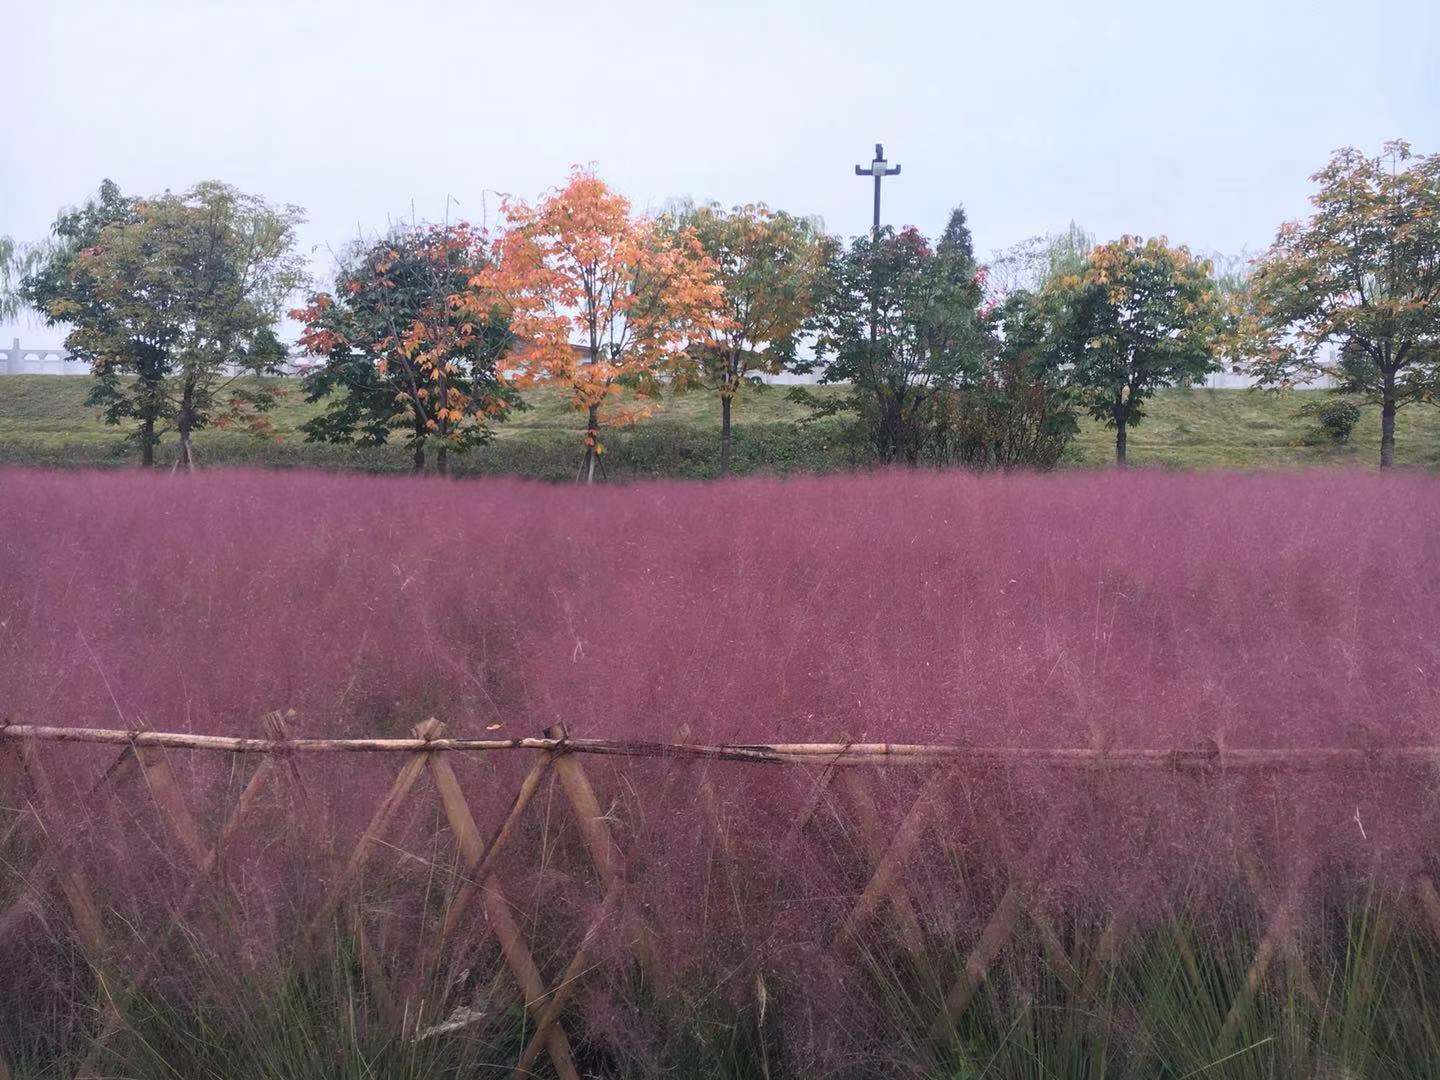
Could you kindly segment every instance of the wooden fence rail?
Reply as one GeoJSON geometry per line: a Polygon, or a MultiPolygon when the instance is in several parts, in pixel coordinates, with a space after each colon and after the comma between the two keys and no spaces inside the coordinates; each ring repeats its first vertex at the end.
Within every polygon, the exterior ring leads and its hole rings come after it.
{"type": "Polygon", "coordinates": [[[257,738],[139,730],[0,724],[0,739],[200,750],[245,754],[338,752],[371,753],[541,751],[550,753],[717,760],[772,764],[887,766],[931,766],[942,763],[957,767],[1008,764],[1085,767],[1214,768],[1327,768],[1348,763],[1393,763],[1440,764],[1440,746],[1416,745],[1364,748],[1227,748],[1216,745],[1168,749],[1134,748],[1045,748],[977,745],[840,742],[812,743],[715,744],[556,737],[494,739],[433,737],[385,738],[257,738]]]}
{"type": "MultiPolygon", "coordinates": [[[[163,939],[168,940],[207,884],[215,886],[217,910],[227,918],[222,856],[268,788],[279,785],[304,800],[304,783],[290,754],[334,753],[400,754],[398,769],[353,846],[334,861],[318,906],[307,918],[302,937],[310,942],[344,909],[365,869],[424,775],[454,845],[458,875],[408,986],[394,989],[412,1036],[423,1037],[414,980],[442,955],[447,940],[477,904],[518,992],[531,1028],[512,1075],[526,1077],[543,1053],[561,1078],[579,1078],[563,1016],[598,934],[611,920],[634,929],[630,949],[642,969],[658,962],[656,938],[627,889],[623,854],[611,834],[611,813],[603,807],[580,760],[584,754],[737,763],[811,766],[815,782],[781,844],[781,851],[809,827],[823,805],[855,827],[867,868],[864,882],[830,940],[836,949],[848,949],[867,924],[889,917],[903,946],[919,956],[925,937],[903,870],[922,839],[934,826],[946,777],[1003,767],[1175,770],[1205,778],[1229,770],[1303,771],[1339,767],[1410,767],[1440,765],[1440,746],[1415,745],[1377,748],[1234,749],[1213,745],[1189,749],[1046,748],[844,742],[697,745],[681,727],[674,743],[572,738],[561,724],[537,738],[475,739],[445,737],[443,724],[433,718],[415,727],[410,738],[291,738],[286,715],[271,713],[263,719],[263,737],[237,737],[140,730],[0,724],[0,808],[14,811],[9,821],[0,821],[0,847],[30,821],[41,861],[21,882],[21,897],[0,913],[0,940],[18,924],[31,890],[53,881],[70,913],[75,935],[96,974],[98,1025],[91,1054],[75,1077],[100,1077],[106,1045],[121,1030],[124,1002],[154,973],[161,953],[156,946],[145,960],[116,955],[75,841],[45,830],[44,818],[55,814],[58,797],[37,750],[42,743],[119,747],[119,752],[90,790],[140,783],[190,877],[163,939]],[[574,821],[600,902],[571,960],[547,979],[513,915],[496,867],[545,780],[553,780],[574,821]],[[210,838],[193,815],[166,753],[181,749],[261,758],[210,838]],[[533,758],[499,825],[483,836],[451,762],[460,754],[524,751],[533,758]],[[863,765],[928,769],[890,836],[880,820],[863,765]]],[[[1115,912],[1095,943],[1075,942],[1072,953],[1034,900],[1060,841],[1063,822],[1054,814],[1018,862],[931,1027],[935,1040],[946,1042],[1020,922],[1029,921],[1056,967],[1073,969],[1076,994],[1092,993],[1100,967],[1117,949],[1125,929],[1125,911],[1115,912]]],[[[1269,883],[1249,851],[1240,853],[1252,888],[1265,912],[1267,930],[1215,1042],[1222,1046],[1232,1040],[1275,955],[1295,957],[1294,912],[1302,878],[1269,883]]],[[[703,773],[695,779],[697,799],[724,859],[733,857],[731,839],[711,782],[703,773]]],[[[1440,894],[1427,876],[1413,883],[1418,910],[1440,937],[1440,894]]],[[[375,968],[362,922],[356,919],[357,950],[380,998],[391,996],[391,974],[375,968]]]]}

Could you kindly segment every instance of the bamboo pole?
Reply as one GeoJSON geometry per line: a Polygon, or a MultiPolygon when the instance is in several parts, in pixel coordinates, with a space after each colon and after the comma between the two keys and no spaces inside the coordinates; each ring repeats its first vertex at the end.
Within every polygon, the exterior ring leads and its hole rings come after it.
{"type": "MultiPolygon", "coordinates": [[[[87,1054],[76,1073],[75,1080],[87,1080],[101,1076],[99,1066],[111,1040],[123,1029],[125,1003],[142,989],[163,961],[165,948],[181,928],[182,920],[217,866],[226,845],[238,829],[270,778],[279,759],[267,756],[261,760],[224,823],[213,845],[206,848],[199,837],[198,828],[184,801],[172,769],[159,751],[150,748],[133,752],[157,801],[170,822],[177,838],[195,863],[190,883],[165,928],[151,945],[149,957],[132,971],[125,987],[109,995],[101,1007],[102,1019],[87,1054]]],[[[267,730],[283,732],[283,720],[278,712],[261,719],[267,730]]],[[[233,928],[233,918],[227,907],[224,915],[233,928]]]]}
{"type": "MultiPolygon", "coordinates": [[[[724,813],[710,776],[702,766],[697,779],[693,783],[693,789],[698,795],[702,811],[726,858],[732,859],[734,854],[730,831],[726,823],[724,813]]],[[[682,724],[672,735],[672,743],[686,744],[690,738],[690,730],[688,724],[682,724]]],[[[691,779],[687,774],[676,772],[682,783],[691,779]]]]}
{"type": "Polygon", "coordinates": [[[1057,978],[1065,982],[1067,988],[1073,993],[1077,985],[1078,975],[1073,961],[1068,953],[1060,936],[1049,916],[1033,902],[1026,905],[1024,913],[1039,938],[1041,946],[1057,978]]]}
{"type": "MultiPolygon", "coordinates": [[[[487,851],[454,771],[443,753],[426,754],[432,776],[466,868],[474,875],[467,884],[480,882],[488,918],[500,941],[503,955],[521,987],[527,1011],[534,1014],[536,1029],[519,1069],[526,1069],[544,1048],[562,1076],[576,1076],[567,1037],[556,1020],[572,984],[581,974],[592,932],[586,936],[548,1003],[540,1007],[545,994],[538,969],[509,913],[502,893],[488,870],[501,844],[552,762],[578,818],[590,856],[608,889],[600,911],[607,912],[622,883],[616,869],[613,843],[596,795],[578,761],[547,752],[528,774],[504,824],[487,851]]],[[[546,733],[562,742],[566,734],[562,725],[546,733]]],[[[443,938],[456,908],[452,906],[438,936],[443,938]]]]}
{"type": "Polygon", "coordinates": [[[959,1019],[968,1007],[976,993],[983,984],[993,963],[1013,931],[1015,922],[1021,911],[1023,898],[1021,885],[1012,882],[1007,888],[966,961],[959,977],[947,994],[940,1013],[932,1024],[929,1034],[933,1041],[940,1042],[952,1036],[959,1019]]]}
{"type": "Polygon", "coordinates": [[[780,845],[780,851],[787,851],[797,842],[807,826],[829,797],[829,790],[836,773],[832,762],[826,764],[817,775],[804,803],[799,810],[780,845]]]}
{"type": "MultiPolygon", "coordinates": [[[[615,892],[623,882],[616,845],[611,835],[608,816],[601,807],[590,780],[578,758],[560,754],[555,757],[554,766],[564,792],[574,812],[592,863],[608,895],[615,892]]],[[[640,930],[633,950],[642,972],[653,980],[656,973],[658,947],[653,930],[641,911],[635,911],[640,930]]],[[[564,723],[560,722],[545,731],[546,736],[564,745],[568,734],[564,723]]],[[[627,896],[627,908],[632,906],[627,896]]]]}
{"type": "Polygon", "coordinates": [[[135,748],[143,776],[154,800],[165,816],[173,833],[193,865],[198,868],[204,865],[209,854],[168,758],[158,747],[145,746],[135,748]]]}
{"type": "MultiPolygon", "coordinates": [[[[480,863],[485,854],[485,844],[460,784],[448,759],[442,753],[428,756],[431,779],[440,800],[465,870],[469,873],[480,863]]],[[[415,971],[415,982],[422,980],[426,972],[438,968],[442,954],[443,941],[451,925],[451,912],[455,909],[451,903],[447,908],[439,931],[433,935],[428,946],[419,951],[421,962],[415,971]]],[[[418,1028],[422,1018],[417,1014],[415,1022],[418,1028]]]]}
{"type": "Polygon", "coordinates": [[[1403,763],[1440,765],[1440,745],[1409,745],[1366,749],[1349,747],[1156,749],[1150,748],[1047,748],[945,744],[858,743],[691,744],[628,740],[557,738],[466,739],[460,738],[315,738],[271,739],[154,731],[12,724],[0,727],[0,739],[162,747],[242,753],[379,752],[405,753],[450,751],[475,752],[530,750],[617,756],[696,758],[780,764],[927,766],[947,762],[976,767],[1015,765],[1116,768],[1123,767],[1210,771],[1216,769],[1275,768],[1322,768],[1334,766],[1403,763]]]}
{"type": "MultiPolygon", "coordinates": [[[[1241,848],[1237,857],[1243,874],[1264,908],[1271,911],[1285,900],[1280,892],[1267,884],[1264,873],[1251,844],[1241,848]]],[[[1318,1007],[1321,1003],[1320,995],[1309,976],[1300,948],[1300,944],[1293,933],[1287,933],[1281,942],[1288,975],[1308,1001],[1318,1007]]]]}
{"type": "MultiPolygon", "coordinates": [[[[105,1019],[95,1048],[82,1064],[78,1075],[83,1076],[90,1061],[103,1043],[105,1034],[117,1014],[107,972],[109,965],[103,955],[107,948],[101,913],[79,868],[71,865],[71,857],[79,839],[73,835],[60,844],[53,842],[45,826],[45,816],[54,819],[56,796],[33,741],[18,742],[19,773],[29,778],[31,788],[45,813],[30,803],[7,831],[0,844],[7,840],[26,814],[33,818],[46,847],[33,877],[22,885],[21,896],[10,910],[0,914],[0,937],[4,937],[7,927],[19,923],[11,917],[23,907],[30,889],[37,886],[36,878],[43,873],[48,861],[53,861],[58,868],[60,887],[68,905],[97,982],[97,1007],[105,1019]]],[[[88,791],[88,797],[93,797],[103,788],[125,782],[138,766],[139,759],[131,747],[125,747],[88,791]]],[[[10,1080],[4,1062],[0,1059],[0,1080],[10,1080]]]]}
{"type": "MultiPolygon", "coordinates": [[[[100,912],[87,883],[79,868],[73,864],[71,844],[62,844],[58,870],[59,882],[90,963],[98,974],[102,971],[102,960],[106,947],[106,937],[100,912]]],[[[52,821],[58,820],[57,798],[47,773],[33,744],[23,746],[22,762],[43,814],[52,821]]],[[[47,844],[53,842],[46,833],[47,844]]]]}
{"type": "Polygon", "coordinates": [[[1104,967],[1118,952],[1123,942],[1130,918],[1129,909],[1122,907],[1111,915],[1099,938],[1080,985],[1080,992],[1086,1002],[1093,999],[1098,991],[1104,967]]]}
{"type": "MultiPolygon", "coordinates": [[[[109,1027],[116,1010],[109,974],[109,949],[100,910],[80,869],[72,865],[67,844],[65,859],[59,867],[59,884],[70,910],[82,947],[81,951],[92,968],[96,982],[95,992],[98,1009],[105,1019],[102,1030],[109,1027]]],[[[53,821],[57,819],[55,791],[33,743],[22,744],[22,761],[32,788],[43,809],[44,814],[53,821]]],[[[76,1074],[77,1080],[89,1080],[89,1055],[76,1074]]],[[[105,777],[111,776],[115,768],[106,769],[105,777]]],[[[42,832],[49,839],[42,821],[42,832]]]]}
{"type": "Polygon", "coordinates": [[[1031,844],[1008,884],[974,948],[968,956],[961,974],[947,994],[941,1011],[931,1026],[929,1034],[932,1042],[939,1044],[954,1035],[958,1021],[984,983],[992,964],[1014,931],[1016,920],[1024,915],[1064,828],[1070,820],[1071,812],[1063,812],[1047,819],[1040,833],[1031,844]]]}
{"type": "MultiPolygon", "coordinates": [[[[52,843],[47,835],[41,809],[28,802],[23,808],[17,807],[15,817],[0,836],[0,847],[7,843],[27,819],[33,822],[47,842],[45,852],[33,870],[33,876],[38,878],[51,864],[64,862],[79,842],[79,836],[72,835],[58,843],[52,843]]],[[[138,760],[127,745],[117,756],[88,791],[86,801],[92,799],[107,785],[114,786],[124,782],[138,766],[138,760]]],[[[17,744],[20,778],[30,776],[32,769],[39,770],[34,741],[22,741],[17,744]]],[[[8,930],[14,923],[14,915],[25,903],[31,886],[27,886],[9,908],[0,912],[0,940],[4,939],[8,930]]],[[[44,779],[43,771],[35,774],[44,779]]],[[[37,798],[45,794],[37,790],[37,798]]],[[[0,734],[5,730],[0,724],[0,734]]],[[[33,778],[30,785],[34,789],[33,778]]]]}

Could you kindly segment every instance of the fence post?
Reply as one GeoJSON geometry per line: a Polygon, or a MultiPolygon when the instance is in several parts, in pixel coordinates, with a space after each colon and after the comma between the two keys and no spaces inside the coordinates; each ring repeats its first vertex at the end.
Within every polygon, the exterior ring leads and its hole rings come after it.
{"type": "MultiPolygon", "coordinates": [[[[282,721],[276,713],[265,719],[273,743],[252,739],[93,729],[63,729],[0,724],[0,801],[15,803],[16,817],[0,823],[0,848],[31,818],[41,826],[39,856],[30,877],[60,891],[70,910],[74,935],[94,965],[102,1009],[124,1002],[111,985],[133,994],[160,961],[169,934],[138,939],[133,956],[151,953],[148,965],[131,970],[116,915],[95,904],[82,858],[84,838],[62,834],[71,778],[57,770],[46,777],[44,740],[122,747],[121,756],[89,790],[91,796],[143,778],[170,839],[192,864],[190,885],[177,907],[177,917],[189,908],[203,882],[212,877],[225,895],[223,852],[267,789],[292,765],[286,749],[398,752],[401,764],[357,844],[342,855],[311,933],[343,903],[398,816],[424,773],[429,773],[459,851],[459,887],[446,886],[453,898],[441,917],[440,933],[430,940],[437,952],[476,893],[520,986],[534,1029],[519,1063],[523,1070],[548,1051],[562,1075],[567,1075],[568,1040],[559,1022],[575,984],[585,973],[599,927],[620,915],[627,925],[643,894],[626,888],[626,880],[644,877],[626,831],[628,798],[614,793],[614,769],[600,764],[602,802],[580,755],[586,749],[700,763],[692,788],[697,811],[708,816],[728,857],[732,841],[705,762],[755,747],[673,746],[579,739],[568,745],[564,725],[549,728],[543,740],[436,740],[443,727],[433,719],[415,728],[416,741],[302,739],[287,744],[282,721]],[[497,856],[549,769],[554,766],[580,835],[566,831],[564,847],[590,862],[605,895],[559,981],[547,990],[494,874],[497,856]],[[492,837],[481,834],[452,764],[466,752],[520,749],[533,759],[507,814],[492,837]],[[187,770],[167,757],[176,747],[217,751],[259,763],[218,827],[187,804],[187,770]],[[11,785],[35,796],[7,798],[11,785]]],[[[941,795],[944,779],[958,774],[953,755],[918,746],[910,757],[868,747],[850,757],[849,766],[892,768],[886,762],[926,760],[915,777],[917,799],[894,826],[864,774],[827,764],[806,798],[799,828],[830,798],[848,804],[858,827],[869,877],[831,940],[844,942],[893,908],[906,935],[921,938],[917,900],[905,890],[904,868],[952,802],[941,795]]],[[[1028,919],[1058,972],[1069,969],[1071,994],[1088,999],[1095,995],[1104,964],[1114,955],[1128,930],[1129,911],[1114,910],[1092,950],[1088,935],[1060,920],[1061,936],[1050,921],[1055,912],[1037,901],[1058,835],[1071,812],[1053,809],[1026,851],[1006,851],[1014,870],[985,893],[997,900],[930,1030],[935,1039],[952,1038],[957,1018],[974,1003],[1005,944],[1028,919]]],[[[1291,964],[1297,987],[1311,999],[1318,997],[1300,960],[1297,924],[1312,867],[1307,861],[1291,874],[1269,865],[1264,851],[1245,844],[1239,852],[1240,866],[1257,896],[1263,918],[1258,946],[1231,1001],[1217,1040],[1222,1049],[1242,1035],[1258,992],[1280,975],[1275,960],[1291,964]]],[[[1409,882],[1422,917],[1440,934],[1440,896],[1432,878],[1421,876],[1409,882]]],[[[806,766],[817,761],[826,745],[786,744],[765,760],[806,766]]],[[[1093,769],[1097,790],[1112,782],[1104,746],[1092,747],[1093,758],[1059,760],[1093,769]]],[[[642,916],[637,937],[630,943],[643,969],[653,958],[651,927],[642,916]]],[[[1173,760],[1137,759],[1139,766],[1190,769],[1201,758],[1176,751],[1173,760]]],[[[374,964],[363,925],[355,925],[362,957],[374,964]]],[[[1189,970],[1196,967],[1183,938],[1177,945],[1189,970]]],[[[1346,760],[1341,749],[1325,750],[1326,761],[1346,760]]],[[[1249,764],[1271,767],[1256,751],[1249,764]]],[[[566,928],[567,944],[583,925],[566,928]]],[[[1009,836],[1002,838],[1008,850],[1020,846],[1009,836]]],[[[8,1066],[0,1060],[0,1080],[7,1080],[8,1066]]],[[[1001,810],[993,820],[1011,821],[1001,810]]]]}
{"type": "MultiPolygon", "coordinates": [[[[578,756],[562,749],[555,755],[555,767],[562,786],[578,820],[585,843],[607,895],[621,892],[624,879],[606,815],[603,810],[578,756]]],[[[658,949],[653,929],[641,910],[636,913],[639,925],[639,934],[632,950],[646,978],[653,978],[658,949]]],[[[563,742],[568,734],[565,724],[560,722],[545,730],[545,736],[563,742]]],[[[627,908],[633,904],[633,897],[626,896],[625,901],[627,908]]]]}
{"type": "MultiPolygon", "coordinates": [[[[488,921],[495,933],[506,961],[520,986],[525,1012],[538,1022],[547,991],[532,955],[524,942],[522,933],[509,912],[508,903],[491,877],[481,886],[482,904],[488,921]]],[[[545,1030],[545,1044],[557,1072],[563,1080],[581,1080],[574,1064],[569,1040],[562,1026],[552,1021],[545,1030]]]]}
{"type": "Polygon", "coordinates": [[[1421,907],[1432,931],[1440,940],[1440,895],[1432,878],[1422,874],[1416,879],[1415,886],[1421,907]]]}
{"type": "MultiPolygon", "coordinates": [[[[104,950],[105,938],[101,916],[88,885],[80,871],[70,864],[69,851],[63,851],[57,868],[62,890],[91,963],[99,973],[102,969],[102,955],[104,950]]],[[[59,820],[55,794],[34,744],[27,741],[22,747],[22,760],[32,787],[37,796],[40,811],[54,821],[59,820]]]]}
{"type": "Polygon", "coordinates": [[[901,891],[897,879],[912,850],[921,838],[931,810],[931,802],[947,778],[948,770],[941,765],[921,788],[890,843],[883,851],[866,885],[835,935],[835,941],[849,941],[885,897],[909,896],[901,891]]]}
{"type": "MultiPolygon", "coordinates": [[[[876,869],[886,860],[887,848],[877,808],[868,785],[852,770],[846,770],[842,780],[853,806],[863,846],[876,869]]],[[[899,928],[904,946],[914,956],[922,955],[924,946],[923,933],[917,911],[909,894],[899,879],[898,873],[887,878],[881,890],[888,895],[889,903],[899,928]]],[[[923,817],[912,824],[923,828],[923,817]]],[[[921,806],[922,817],[927,808],[921,806]]],[[[902,835],[906,827],[903,822],[901,829],[902,835]]]]}
{"type": "MultiPolygon", "coordinates": [[[[367,827],[357,842],[348,861],[338,877],[331,884],[316,914],[311,921],[305,936],[308,943],[312,942],[323,926],[343,900],[346,890],[365,865],[373,842],[384,833],[426,766],[429,751],[420,750],[413,753],[397,774],[391,787],[380,803],[367,827]]],[[[414,728],[415,737],[427,740],[437,738],[443,733],[444,725],[432,717],[414,728]]]]}
{"type": "MultiPolygon", "coordinates": [[[[609,888],[616,876],[614,850],[604,813],[579,760],[571,752],[557,755],[555,767],[565,793],[575,812],[587,849],[604,886],[609,888]]],[[[544,730],[545,737],[563,741],[569,733],[562,722],[544,730]]]]}
{"type": "Polygon", "coordinates": [[[441,928],[435,939],[434,951],[437,956],[444,942],[467,910],[476,891],[488,878],[496,858],[514,830],[527,805],[552,763],[553,755],[546,750],[527,773],[502,823],[483,850],[483,856],[473,864],[467,863],[468,880],[464,882],[447,909],[441,928]]]}

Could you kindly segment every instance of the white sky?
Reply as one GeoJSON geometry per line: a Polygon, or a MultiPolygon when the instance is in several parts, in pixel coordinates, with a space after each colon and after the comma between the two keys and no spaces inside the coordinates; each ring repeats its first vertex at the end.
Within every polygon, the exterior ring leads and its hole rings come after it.
{"type": "MultiPolygon", "coordinates": [[[[0,111],[0,233],[38,240],[60,207],[82,201],[108,175],[128,193],[148,194],[213,177],[308,211],[303,238],[327,287],[333,249],[409,213],[482,219],[499,190],[532,197],[561,180],[572,163],[590,163],[642,208],[675,196],[768,204],[822,217],[832,231],[851,235],[869,226],[871,186],[852,174],[879,140],[905,173],[886,183],[885,221],[939,231],[952,204],[966,204],[980,254],[1075,220],[1104,240],[1126,232],[1162,234],[1205,251],[1260,250],[1283,219],[1304,213],[1309,177],[1336,147],[1408,137],[1422,153],[1440,150],[1440,5],[1433,0],[1209,0],[1205,3],[1008,0],[981,5],[921,0],[700,3],[617,0],[221,2],[153,0],[0,0],[5,102],[0,111]]],[[[33,346],[58,345],[61,333],[26,320],[0,330],[33,346]]]]}

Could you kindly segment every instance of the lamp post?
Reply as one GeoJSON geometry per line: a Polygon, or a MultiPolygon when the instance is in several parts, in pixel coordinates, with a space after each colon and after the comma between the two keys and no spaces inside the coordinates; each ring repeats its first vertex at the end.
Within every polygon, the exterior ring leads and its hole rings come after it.
{"type": "MultiPolygon", "coordinates": [[[[877,240],[880,227],[881,195],[881,185],[884,177],[899,175],[902,167],[898,164],[890,168],[884,156],[883,145],[878,142],[875,146],[875,156],[869,166],[855,165],[856,176],[873,176],[874,188],[872,242],[877,240]]],[[[877,348],[878,332],[878,302],[874,288],[872,286],[871,301],[870,336],[872,352],[877,348]]]]}
{"type": "Polygon", "coordinates": [[[872,176],[874,183],[874,202],[872,236],[877,235],[880,227],[881,189],[882,179],[887,176],[899,175],[902,167],[898,164],[890,169],[885,158],[882,144],[876,143],[875,148],[875,159],[867,166],[855,165],[856,176],[872,176]]]}

